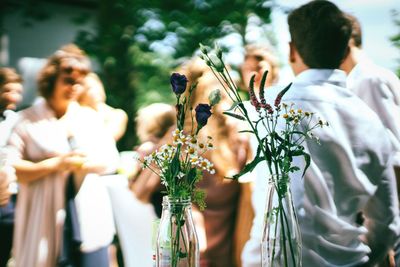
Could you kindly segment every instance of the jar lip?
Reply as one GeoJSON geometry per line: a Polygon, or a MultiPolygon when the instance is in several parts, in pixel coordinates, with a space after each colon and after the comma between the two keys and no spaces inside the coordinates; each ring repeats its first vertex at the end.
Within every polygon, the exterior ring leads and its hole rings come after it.
{"type": "Polygon", "coordinates": [[[170,196],[166,195],[167,196],[163,196],[163,202],[174,203],[183,203],[181,204],[191,203],[191,197],[185,197],[171,198],[170,196]]]}
{"type": "Polygon", "coordinates": [[[268,178],[269,183],[270,182],[273,182],[280,179],[280,178],[285,177],[286,177],[288,181],[290,181],[290,177],[289,173],[282,173],[278,174],[270,174],[268,178]]]}

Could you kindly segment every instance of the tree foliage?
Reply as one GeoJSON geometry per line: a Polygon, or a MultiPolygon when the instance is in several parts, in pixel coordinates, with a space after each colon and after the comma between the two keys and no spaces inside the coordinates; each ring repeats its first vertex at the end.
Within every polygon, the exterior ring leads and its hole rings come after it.
{"type": "MultiPolygon", "coordinates": [[[[146,105],[152,102],[169,102],[173,101],[168,82],[170,71],[186,58],[191,57],[197,49],[200,42],[210,44],[215,40],[231,33],[239,33],[242,37],[244,43],[249,14],[257,15],[263,23],[269,23],[271,10],[265,1],[253,0],[195,0],[189,1],[171,0],[167,1],[161,0],[99,0],[98,27],[94,33],[81,32],[77,39],[78,43],[88,52],[97,59],[100,64],[102,77],[108,92],[109,103],[128,112],[129,117],[133,118],[138,107],[146,105]]],[[[135,142],[134,136],[134,124],[131,120],[127,132],[120,145],[120,149],[130,149],[135,142]]]]}
{"type": "MultiPolygon", "coordinates": [[[[392,37],[391,38],[392,43],[393,43],[396,48],[400,49],[400,11],[393,11],[393,16],[395,25],[398,27],[398,33],[392,37]]],[[[398,59],[399,65],[399,66],[397,69],[397,74],[400,78],[400,58],[398,59]]]]}

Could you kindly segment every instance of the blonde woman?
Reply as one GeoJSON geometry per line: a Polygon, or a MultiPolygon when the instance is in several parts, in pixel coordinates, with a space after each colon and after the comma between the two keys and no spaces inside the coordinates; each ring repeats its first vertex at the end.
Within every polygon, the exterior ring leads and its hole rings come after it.
{"type": "Polygon", "coordinates": [[[103,84],[97,74],[93,72],[91,72],[84,78],[83,83],[84,89],[78,100],[81,105],[89,107],[95,110],[100,115],[104,122],[106,127],[114,138],[116,142],[117,141],[122,138],[125,133],[128,121],[128,117],[125,111],[121,109],[117,109],[110,106],[105,103],[106,97],[105,90],[103,84]]]}
{"type": "MultiPolygon", "coordinates": [[[[236,181],[225,179],[223,177],[228,177],[239,172],[246,162],[249,156],[248,143],[247,139],[238,135],[236,122],[222,114],[223,110],[229,108],[230,103],[223,93],[222,99],[220,103],[215,106],[213,116],[209,119],[207,125],[203,129],[199,139],[205,139],[209,136],[213,137],[213,142],[215,146],[215,150],[210,151],[206,156],[215,166],[216,174],[211,174],[204,172],[204,177],[198,184],[200,188],[204,189],[207,195],[205,200],[207,207],[203,212],[195,209],[193,214],[200,242],[201,262],[201,266],[236,266],[234,256],[234,242],[235,228],[240,226],[235,224],[239,205],[239,201],[241,190],[240,184],[236,181]]],[[[182,67],[181,74],[185,74],[190,83],[198,83],[197,88],[192,95],[192,106],[194,107],[200,103],[208,103],[208,96],[211,91],[221,86],[206,65],[201,60],[193,60],[182,67]]],[[[190,118],[187,118],[186,126],[190,127],[190,118]]]]}

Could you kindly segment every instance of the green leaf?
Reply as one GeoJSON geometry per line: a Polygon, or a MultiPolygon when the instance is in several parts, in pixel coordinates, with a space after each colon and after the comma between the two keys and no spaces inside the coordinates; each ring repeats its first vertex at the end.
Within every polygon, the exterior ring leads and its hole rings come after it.
{"type": "Polygon", "coordinates": [[[205,209],[206,205],[205,201],[206,193],[204,190],[199,189],[195,189],[192,194],[192,196],[193,202],[197,204],[201,212],[202,211],[205,209]]]}
{"type": "Polygon", "coordinates": [[[278,133],[274,131],[274,132],[271,133],[271,137],[276,139],[283,143],[285,143],[285,140],[281,137],[280,137],[278,133]]]}
{"type": "MultiPolygon", "coordinates": [[[[237,174],[232,177],[233,179],[237,179],[241,176],[245,174],[254,170],[254,169],[258,164],[259,163],[265,159],[262,157],[261,156],[261,147],[259,146],[258,145],[256,155],[252,162],[249,163],[245,165],[243,169],[237,174]]],[[[261,140],[263,141],[265,138],[261,140]]],[[[230,177],[225,177],[228,178],[230,177]]]]}
{"type": "Polygon", "coordinates": [[[299,156],[304,154],[304,151],[299,149],[297,150],[289,151],[289,155],[292,156],[299,156]]]}
{"type": "Polygon", "coordinates": [[[170,172],[172,177],[176,177],[179,174],[180,168],[179,153],[176,153],[171,163],[170,168],[170,172]]]}
{"type": "Polygon", "coordinates": [[[238,131],[238,133],[254,133],[254,131],[250,130],[240,130],[242,131],[238,131]]]}
{"type": "Polygon", "coordinates": [[[305,158],[306,165],[303,172],[302,177],[304,177],[306,171],[310,165],[311,161],[311,158],[309,154],[305,152],[303,152],[304,160],[305,158]]]}
{"type": "Polygon", "coordinates": [[[188,183],[191,185],[196,181],[197,171],[197,169],[195,168],[191,168],[188,173],[187,176],[188,183]]]}
{"type": "Polygon", "coordinates": [[[225,111],[230,111],[234,110],[239,106],[239,102],[235,101],[229,109],[225,111]]]}
{"type": "Polygon", "coordinates": [[[249,172],[252,172],[257,165],[265,159],[261,158],[263,157],[257,156],[253,159],[253,161],[245,165],[243,169],[237,174],[232,177],[233,179],[237,179],[243,175],[249,172]]]}
{"type": "Polygon", "coordinates": [[[266,157],[268,162],[271,162],[272,158],[272,154],[269,148],[269,146],[266,138],[264,138],[265,140],[265,149],[266,153],[265,157],[266,157]]]}
{"type": "Polygon", "coordinates": [[[233,117],[240,120],[245,121],[245,118],[242,116],[238,114],[233,113],[226,111],[224,111],[223,114],[233,117]]]}
{"type": "Polygon", "coordinates": [[[294,166],[290,167],[289,171],[292,172],[294,172],[299,170],[301,169],[297,166],[294,166]]]}
{"type": "Polygon", "coordinates": [[[306,133],[299,131],[294,131],[291,133],[296,134],[302,135],[306,136],[306,133]]]}

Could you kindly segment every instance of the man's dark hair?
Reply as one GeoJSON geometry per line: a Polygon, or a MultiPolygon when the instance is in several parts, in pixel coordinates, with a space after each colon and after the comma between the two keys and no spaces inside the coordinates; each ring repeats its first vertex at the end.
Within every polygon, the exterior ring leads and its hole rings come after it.
{"type": "Polygon", "coordinates": [[[294,10],[288,17],[289,30],[291,35],[291,40],[306,65],[310,68],[322,68],[331,69],[338,68],[340,64],[346,55],[349,40],[352,30],[351,22],[346,18],[344,13],[334,4],[328,1],[316,0],[302,6],[294,10]]]}
{"type": "Polygon", "coordinates": [[[360,23],[358,19],[354,16],[348,13],[345,13],[345,17],[349,20],[352,26],[352,30],[351,39],[353,39],[354,43],[355,46],[361,48],[362,44],[362,32],[360,23]]]}

